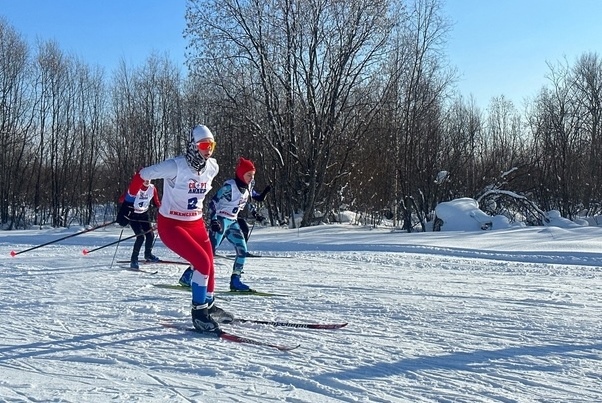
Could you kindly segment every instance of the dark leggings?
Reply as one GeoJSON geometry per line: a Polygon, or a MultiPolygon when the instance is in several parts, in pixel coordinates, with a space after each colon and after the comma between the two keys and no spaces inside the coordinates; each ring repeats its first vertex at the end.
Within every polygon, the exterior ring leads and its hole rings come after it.
{"type": "Polygon", "coordinates": [[[154,238],[154,231],[151,230],[152,227],[148,213],[144,213],[140,214],[132,214],[130,218],[130,227],[137,236],[133,247],[131,259],[133,260],[137,260],[143,243],[145,244],[145,257],[152,253],[154,238]]]}

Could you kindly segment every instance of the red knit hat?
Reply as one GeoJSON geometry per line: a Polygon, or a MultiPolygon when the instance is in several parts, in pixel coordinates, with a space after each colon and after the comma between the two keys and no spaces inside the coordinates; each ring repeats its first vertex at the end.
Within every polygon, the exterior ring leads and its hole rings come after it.
{"type": "Polygon", "coordinates": [[[253,162],[242,157],[240,157],[238,164],[235,171],[236,177],[242,181],[244,176],[247,172],[251,171],[255,171],[256,170],[254,165],[253,162]]]}

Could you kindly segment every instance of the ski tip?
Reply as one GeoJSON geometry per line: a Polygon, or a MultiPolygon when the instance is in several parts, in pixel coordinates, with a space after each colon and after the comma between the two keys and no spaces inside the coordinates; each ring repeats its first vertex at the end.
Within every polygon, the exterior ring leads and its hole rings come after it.
{"type": "Polygon", "coordinates": [[[84,255],[86,255],[90,252],[86,249],[82,249],[84,250],[82,251],[84,255]]]}
{"type": "Polygon", "coordinates": [[[14,251],[11,251],[10,254],[13,258],[15,256],[18,254],[14,251]]]}
{"type": "Polygon", "coordinates": [[[298,345],[288,346],[283,346],[277,345],[279,346],[272,346],[275,348],[280,351],[286,352],[294,350],[300,347],[302,345],[300,344],[296,344],[298,345]]]}
{"type": "Polygon", "coordinates": [[[278,350],[283,351],[291,351],[296,349],[302,346],[300,345],[302,344],[296,344],[298,345],[286,346],[277,346],[278,350]]]}

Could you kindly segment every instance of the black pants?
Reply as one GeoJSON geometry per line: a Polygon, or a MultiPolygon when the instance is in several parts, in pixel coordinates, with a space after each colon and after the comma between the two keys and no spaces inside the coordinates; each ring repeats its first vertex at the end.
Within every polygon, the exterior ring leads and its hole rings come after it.
{"type": "Polygon", "coordinates": [[[237,220],[242,233],[243,233],[246,242],[247,240],[248,242],[249,234],[249,228],[247,223],[245,219],[243,218],[238,218],[237,220]]]}
{"type": "Polygon", "coordinates": [[[145,258],[150,256],[152,254],[152,250],[154,239],[154,231],[150,229],[152,228],[148,212],[140,214],[133,213],[130,217],[130,227],[137,235],[132,252],[131,259],[132,261],[137,260],[143,243],[145,246],[145,250],[144,254],[145,258]]]}

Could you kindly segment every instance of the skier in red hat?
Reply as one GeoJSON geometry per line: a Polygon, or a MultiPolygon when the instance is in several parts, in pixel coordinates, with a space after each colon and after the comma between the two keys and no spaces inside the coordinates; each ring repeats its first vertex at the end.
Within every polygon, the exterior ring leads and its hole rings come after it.
{"type": "MultiPolygon", "coordinates": [[[[250,199],[262,202],[272,187],[268,186],[261,193],[257,193],[253,188],[256,170],[253,162],[240,156],[235,172],[235,177],[226,181],[212,199],[209,205],[210,231],[209,235],[214,252],[225,238],[233,244],[236,252],[230,283],[230,291],[253,292],[251,288],[240,280],[248,252],[247,248],[248,228],[244,219],[239,217],[239,213],[243,211],[250,199]]],[[[180,280],[180,285],[188,286],[191,272],[187,268],[180,280]]],[[[259,223],[265,220],[251,205],[251,213],[259,223]]]]}

